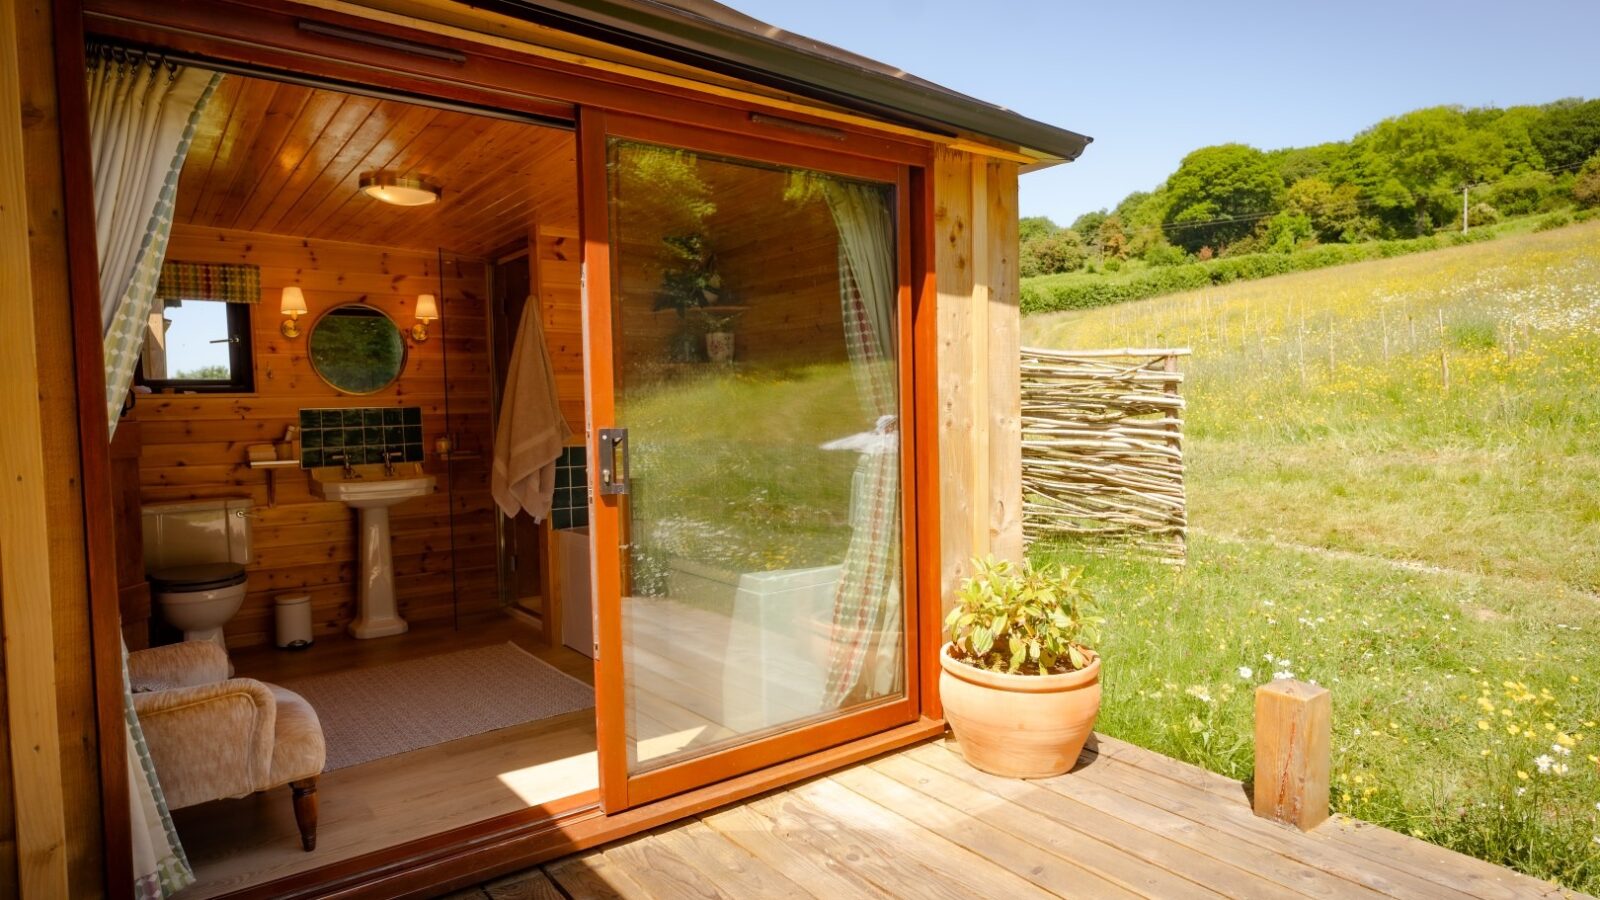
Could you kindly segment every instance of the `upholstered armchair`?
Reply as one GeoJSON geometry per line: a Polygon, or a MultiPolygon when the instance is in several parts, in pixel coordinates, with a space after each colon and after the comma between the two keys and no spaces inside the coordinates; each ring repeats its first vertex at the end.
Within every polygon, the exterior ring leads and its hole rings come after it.
{"type": "Polygon", "coordinates": [[[169,809],[179,809],[213,800],[241,797],[287,784],[291,789],[296,820],[306,852],[315,848],[317,817],[317,781],[325,763],[325,743],[318,717],[308,702],[291,691],[249,678],[231,678],[227,653],[212,641],[187,641],[130,653],[128,664],[134,704],[169,809]]]}

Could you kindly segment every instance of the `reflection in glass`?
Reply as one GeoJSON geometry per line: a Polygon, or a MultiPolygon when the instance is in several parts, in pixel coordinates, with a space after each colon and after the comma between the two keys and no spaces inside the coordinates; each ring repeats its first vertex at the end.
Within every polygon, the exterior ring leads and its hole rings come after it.
{"type": "Polygon", "coordinates": [[[893,188],[614,140],[609,157],[618,425],[630,430],[632,491],[624,518],[624,637],[630,764],[636,772],[898,696],[904,692],[898,408],[896,243],[893,188]]]}
{"type": "Polygon", "coordinates": [[[308,353],[313,368],[322,379],[337,390],[353,394],[367,394],[379,391],[393,383],[403,371],[405,359],[405,343],[396,324],[381,311],[361,304],[347,304],[331,309],[317,320],[308,337],[308,353]]]}

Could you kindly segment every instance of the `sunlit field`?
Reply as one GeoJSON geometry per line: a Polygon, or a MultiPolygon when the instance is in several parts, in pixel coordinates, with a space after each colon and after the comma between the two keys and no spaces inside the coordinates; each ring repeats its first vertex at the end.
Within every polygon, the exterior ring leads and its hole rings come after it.
{"type": "Polygon", "coordinates": [[[1587,224],[1470,246],[1269,279],[1096,310],[1032,317],[1024,321],[1025,343],[1066,348],[1190,346],[1196,353],[1185,365],[1192,562],[1180,576],[1157,564],[1081,557],[1068,548],[1035,547],[1035,557],[1084,562],[1111,612],[1103,728],[1111,734],[1243,779],[1251,773],[1252,689],[1282,672],[1328,686],[1334,697],[1334,803],[1338,810],[1589,892],[1600,890],[1600,519],[1600,226],[1587,224]]]}

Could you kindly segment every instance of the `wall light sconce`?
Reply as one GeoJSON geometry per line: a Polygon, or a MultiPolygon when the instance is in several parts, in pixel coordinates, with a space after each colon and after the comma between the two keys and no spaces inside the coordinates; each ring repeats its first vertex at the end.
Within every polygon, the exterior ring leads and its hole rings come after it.
{"type": "Polygon", "coordinates": [[[411,330],[411,335],[416,342],[425,342],[428,338],[428,324],[440,318],[436,298],[431,294],[420,294],[416,299],[415,311],[416,323],[411,330]]]}
{"type": "Polygon", "coordinates": [[[298,324],[298,317],[309,312],[301,289],[297,286],[287,286],[282,289],[280,308],[281,314],[288,317],[280,326],[280,330],[285,337],[293,339],[298,337],[301,333],[298,324]]]}

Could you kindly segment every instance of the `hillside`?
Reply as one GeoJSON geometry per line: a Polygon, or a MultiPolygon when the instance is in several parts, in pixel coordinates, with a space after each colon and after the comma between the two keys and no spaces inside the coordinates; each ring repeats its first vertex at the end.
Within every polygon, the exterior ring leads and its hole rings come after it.
{"type": "Polygon", "coordinates": [[[1192,562],[1177,579],[1162,565],[1084,557],[1068,547],[1034,547],[1034,556],[1083,562],[1111,612],[1104,728],[1115,736],[1242,778],[1251,772],[1251,691],[1278,669],[1328,685],[1334,693],[1334,805],[1343,812],[1594,893],[1600,886],[1600,693],[1595,690],[1594,645],[1600,626],[1600,354],[1600,222],[1461,247],[1024,320],[1024,343],[1053,347],[1191,346],[1185,376],[1192,562]]]}
{"type": "Polygon", "coordinates": [[[1474,227],[1568,209],[1600,206],[1600,101],[1571,99],[1538,106],[1499,108],[1433,107],[1383,120],[1346,141],[1266,151],[1239,143],[1197,148],[1158,187],[1129,194],[1113,209],[1086,213],[1065,228],[1042,216],[1022,220],[1021,266],[1024,277],[1069,273],[1113,278],[1127,268],[1157,268],[1253,254],[1287,254],[1313,247],[1413,239],[1461,229],[1464,199],[1468,221],[1474,227]]]}

